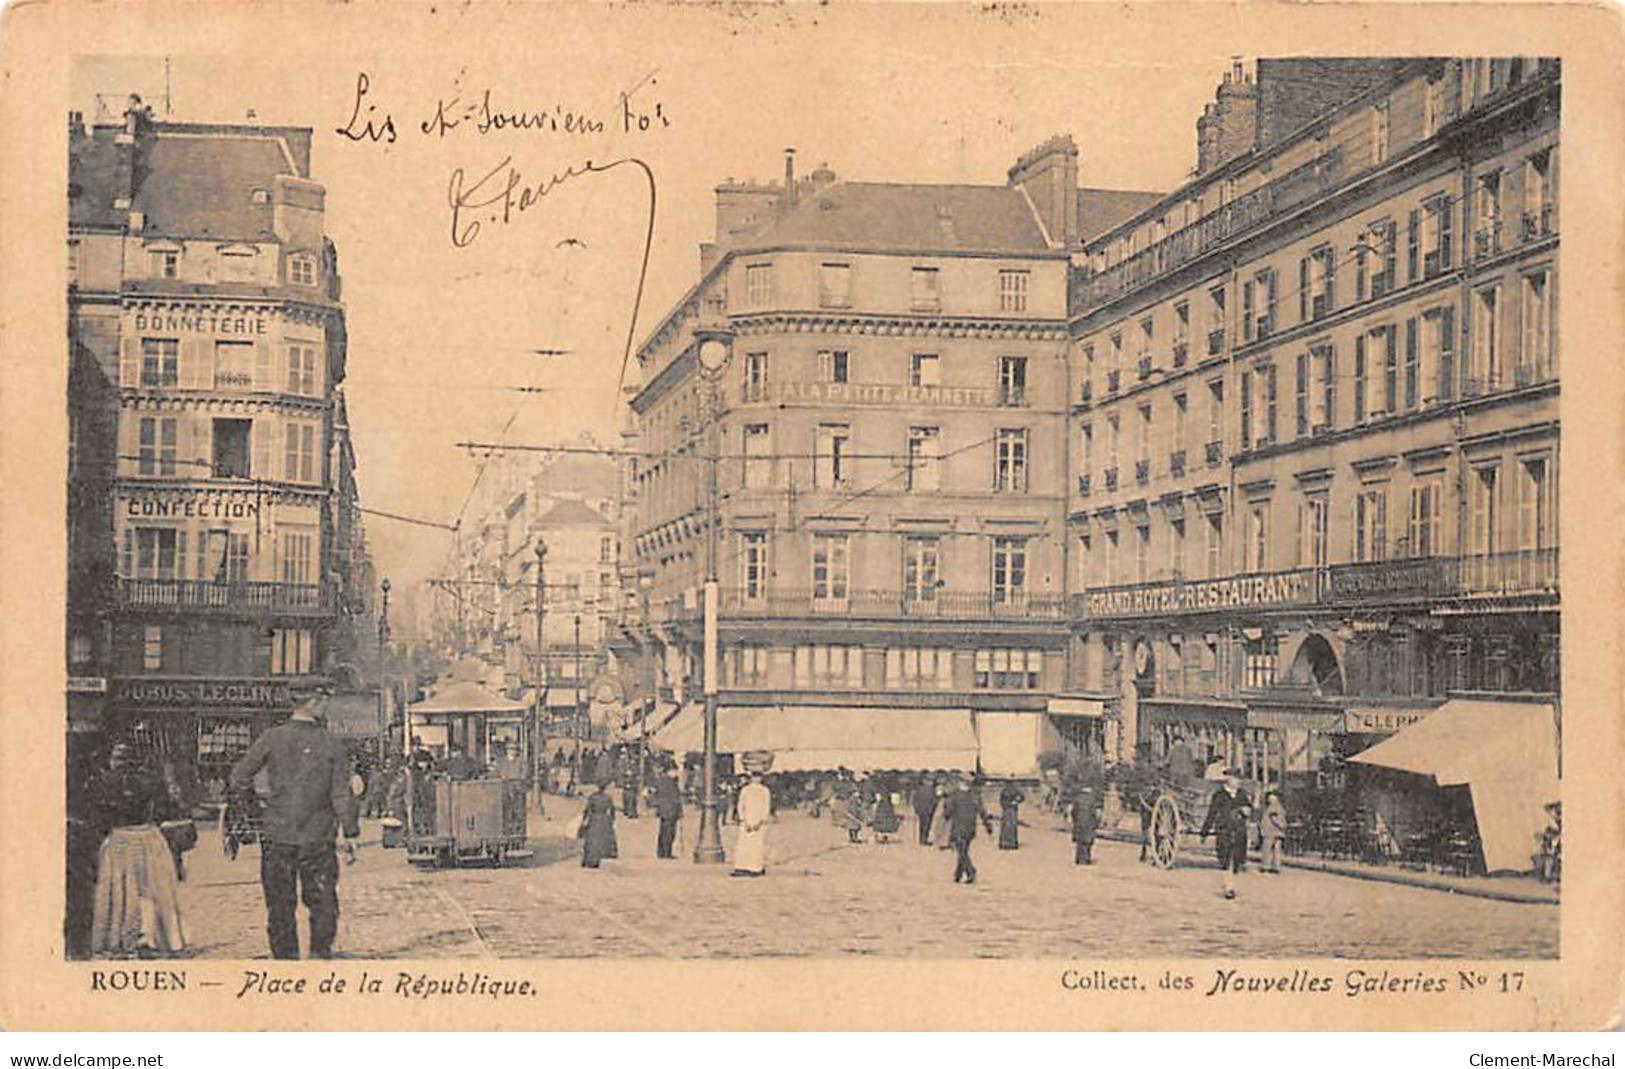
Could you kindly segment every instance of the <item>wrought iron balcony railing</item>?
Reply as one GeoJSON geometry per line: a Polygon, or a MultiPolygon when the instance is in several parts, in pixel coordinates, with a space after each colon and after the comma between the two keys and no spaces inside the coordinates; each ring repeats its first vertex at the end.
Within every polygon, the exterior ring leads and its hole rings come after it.
{"type": "Polygon", "coordinates": [[[330,589],[320,585],[249,581],[236,582],[161,578],[136,578],[120,577],[118,584],[118,602],[121,609],[151,608],[209,612],[222,614],[267,612],[300,613],[319,613],[329,610],[333,603],[330,589]]]}

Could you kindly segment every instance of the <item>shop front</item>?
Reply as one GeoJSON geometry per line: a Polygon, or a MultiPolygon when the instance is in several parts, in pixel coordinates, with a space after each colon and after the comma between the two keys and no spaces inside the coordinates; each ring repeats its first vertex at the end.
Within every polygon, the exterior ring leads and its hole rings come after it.
{"type": "Polygon", "coordinates": [[[292,710],[294,697],[289,681],[260,678],[161,678],[114,679],[111,698],[113,736],[131,743],[137,752],[161,764],[189,805],[218,803],[224,799],[230,768],[263,730],[285,719],[292,710]]]}

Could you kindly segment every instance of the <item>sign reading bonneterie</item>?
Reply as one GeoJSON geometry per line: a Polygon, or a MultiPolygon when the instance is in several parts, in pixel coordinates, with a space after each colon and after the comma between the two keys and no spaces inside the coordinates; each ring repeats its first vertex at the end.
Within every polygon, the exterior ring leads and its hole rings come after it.
{"type": "Polygon", "coordinates": [[[171,333],[199,333],[215,335],[265,336],[268,332],[269,317],[264,314],[245,315],[241,309],[226,311],[199,308],[174,311],[154,311],[133,313],[135,331],[171,333]]]}
{"type": "Polygon", "coordinates": [[[1123,617],[1175,613],[1195,613],[1238,608],[1283,606],[1310,603],[1316,598],[1312,571],[1305,571],[1239,576],[1209,581],[1174,581],[1086,593],[1082,599],[1082,615],[1091,618],[1123,617]]]}
{"type": "Polygon", "coordinates": [[[253,679],[215,680],[140,679],[119,681],[115,693],[116,700],[126,705],[153,708],[239,707],[268,708],[285,707],[291,705],[291,693],[288,683],[253,679]]]}

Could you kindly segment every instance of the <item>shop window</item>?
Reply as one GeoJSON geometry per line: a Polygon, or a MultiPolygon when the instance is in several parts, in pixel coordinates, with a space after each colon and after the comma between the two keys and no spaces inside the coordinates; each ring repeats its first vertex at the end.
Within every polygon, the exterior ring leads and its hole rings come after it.
{"type": "Polygon", "coordinates": [[[975,686],[981,689],[1039,689],[1042,672],[1042,651],[1034,649],[1000,649],[981,649],[976,651],[974,676],[975,686]]]}

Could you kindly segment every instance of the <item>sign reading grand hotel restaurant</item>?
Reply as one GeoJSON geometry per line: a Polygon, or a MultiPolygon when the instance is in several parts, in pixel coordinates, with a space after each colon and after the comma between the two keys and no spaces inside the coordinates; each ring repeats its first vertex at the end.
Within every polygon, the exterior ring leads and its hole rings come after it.
{"type": "Polygon", "coordinates": [[[156,680],[124,680],[118,684],[115,695],[117,701],[128,705],[146,707],[244,707],[267,708],[284,707],[292,704],[288,683],[259,680],[156,680]]]}
{"type": "Polygon", "coordinates": [[[188,518],[228,519],[253,517],[259,512],[257,503],[241,491],[200,490],[196,491],[163,491],[143,493],[128,493],[124,511],[128,517],[181,519],[188,518]]]}
{"type": "Polygon", "coordinates": [[[1095,618],[1189,612],[1193,613],[1245,607],[1290,605],[1311,602],[1316,594],[1311,572],[1303,571],[1244,576],[1201,582],[1175,581],[1085,594],[1083,601],[1084,616],[1095,618]]]}
{"type": "Polygon", "coordinates": [[[134,312],[134,329],[140,332],[191,333],[262,336],[268,334],[268,317],[263,314],[245,315],[238,309],[233,309],[231,314],[222,314],[200,308],[192,311],[134,312]]]}
{"type": "Polygon", "coordinates": [[[808,402],[882,406],[908,404],[919,404],[943,407],[992,407],[996,393],[991,388],[946,386],[917,386],[893,383],[873,383],[783,382],[779,388],[779,399],[784,402],[808,402]]]}

